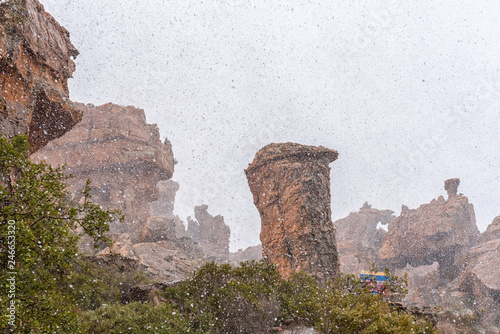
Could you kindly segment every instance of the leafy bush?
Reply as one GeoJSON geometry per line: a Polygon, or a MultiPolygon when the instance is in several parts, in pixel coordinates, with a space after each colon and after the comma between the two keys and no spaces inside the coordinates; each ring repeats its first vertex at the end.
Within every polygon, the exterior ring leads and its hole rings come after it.
{"type": "Polygon", "coordinates": [[[200,330],[204,333],[266,333],[273,325],[279,313],[279,305],[277,299],[276,289],[282,280],[275,268],[267,265],[262,261],[257,262],[242,262],[240,267],[235,268],[225,264],[220,266],[210,261],[192,275],[192,277],[175,287],[168,288],[165,292],[165,298],[177,305],[182,312],[190,316],[194,330],[200,330]]]}
{"type": "Polygon", "coordinates": [[[105,211],[90,201],[90,187],[88,182],[83,192],[83,200],[79,203],[73,203],[64,183],[70,177],[65,175],[62,168],[53,168],[44,162],[36,164],[31,162],[28,155],[29,150],[27,136],[17,136],[10,141],[0,137],[0,260],[2,267],[0,274],[1,293],[0,298],[0,308],[4,311],[13,300],[17,306],[14,327],[6,322],[8,318],[3,315],[0,319],[0,327],[13,329],[18,333],[78,333],[80,326],[78,318],[78,309],[72,298],[63,292],[70,284],[70,277],[77,255],[77,247],[80,236],[74,231],[80,228],[97,242],[109,242],[105,234],[109,228],[108,223],[119,218],[117,211],[105,211]],[[7,290],[8,280],[15,274],[15,295],[12,299],[2,292],[7,290]]]}
{"type": "MultiPolygon", "coordinates": [[[[381,296],[371,294],[366,283],[351,275],[340,275],[335,281],[323,286],[317,283],[314,278],[303,272],[296,273],[288,280],[282,280],[275,268],[262,261],[258,262],[242,262],[239,268],[212,263],[208,263],[193,274],[191,278],[178,285],[167,289],[164,296],[166,300],[177,306],[180,311],[188,315],[194,330],[200,330],[204,333],[268,333],[273,326],[277,326],[290,321],[313,327],[321,333],[436,333],[435,328],[429,323],[418,321],[412,316],[405,313],[401,313],[391,307],[388,301],[383,301],[381,296]]],[[[404,292],[403,281],[392,275],[392,290],[404,292]]]]}
{"type": "MultiPolygon", "coordinates": [[[[435,328],[429,323],[416,320],[413,316],[399,312],[391,307],[388,301],[384,301],[380,295],[372,295],[367,284],[354,276],[349,274],[342,274],[324,287],[317,284],[314,279],[304,273],[297,273],[281,285],[280,294],[280,300],[283,307],[282,312],[282,318],[287,317],[306,325],[315,327],[318,332],[327,334],[346,333],[382,333],[436,333],[435,328]]],[[[390,290],[404,292],[405,288],[401,285],[402,281],[397,277],[391,276],[392,286],[390,290]]]]}
{"type": "Polygon", "coordinates": [[[64,288],[64,293],[72,297],[78,307],[84,310],[94,310],[105,304],[110,304],[122,302],[123,295],[133,287],[139,285],[149,283],[149,279],[144,272],[137,269],[126,266],[119,266],[116,262],[108,261],[104,262],[98,261],[93,257],[79,257],[76,261],[68,278],[69,284],[64,288]]]}
{"type": "Polygon", "coordinates": [[[82,321],[85,325],[85,329],[87,333],[99,334],[132,333],[136,334],[151,333],[179,334],[194,333],[186,316],[167,304],[156,307],[148,303],[144,304],[137,302],[125,305],[115,304],[101,306],[98,310],[86,312],[84,315],[82,321]]]}

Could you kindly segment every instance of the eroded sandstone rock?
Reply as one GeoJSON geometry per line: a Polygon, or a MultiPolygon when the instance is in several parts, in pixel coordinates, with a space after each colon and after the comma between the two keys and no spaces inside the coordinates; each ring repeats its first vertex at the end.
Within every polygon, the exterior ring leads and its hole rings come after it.
{"type": "Polygon", "coordinates": [[[195,221],[188,217],[188,227],[186,233],[188,237],[192,238],[195,242],[199,244],[204,253],[205,258],[212,259],[219,261],[228,261],[229,251],[230,228],[224,223],[224,219],[221,215],[213,216],[208,213],[208,206],[206,205],[195,206],[195,221]]]}
{"type": "MultiPolygon", "coordinates": [[[[379,258],[386,265],[393,268],[402,268],[409,264],[414,267],[422,265],[430,265],[435,261],[439,263],[440,273],[442,280],[449,281],[458,276],[460,264],[470,248],[478,242],[479,233],[476,223],[473,205],[469,203],[467,197],[460,195],[453,195],[446,201],[442,196],[428,204],[421,205],[418,209],[411,210],[404,206],[400,215],[389,226],[388,234],[384,238],[379,253],[379,258]]],[[[452,187],[452,195],[456,189],[452,187]]]]}
{"type": "Polygon", "coordinates": [[[57,23],[53,17],[44,11],[44,7],[37,0],[20,0],[0,3],[0,134],[9,137],[22,133],[29,134],[31,150],[35,151],[51,140],[59,137],[72,128],[81,118],[81,111],[69,99],[67,81],[75,70],[74,58],[79,54],[71,42],[68,31],[57,23]]]}
{"type": "Polygon", "coordinates": [[[350,213],[347,217],[334,222],[334,226],[336,230],[337,249],[339,254],[341,272],[357,275],[363,270],[370,270],[372,262],[379,267],[378,252],[384,236],[387,232],[378,225],[387,225],[395,219],[394,212],[390,210],[378,210],[365,203],[359,211],[350,213]]]}
{"type": "MultiPolygon", "coordinates": [[[[124,107],[112,104],[106,104],[96,108],[86,108],[81,122],[63,136],[50,142],[48,145],[31,156],[32,161],[46,160],[53,166],[67,164],[67,172],[75,176],[69,183],[69,190],[75,194],[79,194],[87,179],[91,179],[93,201],[107,208],[119,208],[126,217],[123,223],[118,222],[110,226],[110,232],[115,239],[127,232],[134,244],[152,232],[147,229],[154,224],[154,230],[162,230],[160,221],[147,221],[151,215],[148,203],[156,200],[158,195],[156,186],[159,181],[169,179],[174,171],[174,160],[170,142],[161,143],[157,125],[147,125],[143,110],[132,107],[124,107]]],[[[164,230],[168,231],[170,227],[164,225],[164,230]]]]}
{"type": "Polygon", "coordinates": [[[103,250],[97,254],[97,258],[103,260],[119,258],[124,261],[136,263],[136,268],[143,271],[157,280],[162,280],[170,282],[185,278],[188,273],[201,266],[202,262],[200,256],[199,250],[190,238],[181,238],[180,242],[163,240],[158,242],[132,243],[130,236],[123,233],[114,245],[103,250]]]}
{"type": "Polygon", "coordinates": [[[269,144],[260,150],[253,161],[245,171],[255,204],[261,216],[261,238],[264,258],[275,265],[283,277],[288,278],[293,272],[303,270],[323,281],[335,275],[340,271],[335,240],[335,230],[331,221],[330,198],[330,163],[337,159],[338,152],[322,147],[308,146],[290,143],[281,144],[269,144]]]}

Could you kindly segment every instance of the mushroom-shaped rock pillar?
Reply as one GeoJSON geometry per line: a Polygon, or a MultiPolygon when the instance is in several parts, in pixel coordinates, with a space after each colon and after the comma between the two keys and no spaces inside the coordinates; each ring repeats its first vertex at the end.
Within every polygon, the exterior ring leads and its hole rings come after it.
{"type": "Polygon", "coordinates": [[[267,261],[276,265],[278,270],[284,278],[288,278],[292,273],[303,270],[323,282],[339,273],[339,262],[335,239],[335,230],[331,220],[330,169],[329,164],[338,158],[336,151],[322,147],[307,146],[293,143],[274,143],[266,146],[257,153],[254,160],[245,171],[254,199],[254,203],[258,209],[261,217],[261,232],[260,237],[263,247],[263,256],[267,261]]]}

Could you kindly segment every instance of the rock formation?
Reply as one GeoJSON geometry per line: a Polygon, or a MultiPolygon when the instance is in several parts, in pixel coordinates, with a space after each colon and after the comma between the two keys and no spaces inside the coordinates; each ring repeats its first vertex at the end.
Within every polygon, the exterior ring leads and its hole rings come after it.
{"type": "Polygon", "coordinates": [[[483,234],[480,243],[469,251],[468,255],[462,266],[462,273],[459,279],[459,287],[460,291],[464,292],[466,299],[474,301],[474,306],[481,311],[481,319],[484,324],[496,324],[500,330],[500,324],[498,315],[500,314],[500,235],[498,235],[500,220],[498,216],[483,234]]]}
{"type": "Polygon", "coordinates": [[[335,239],[335,230],[331,220],[330,199],[330,163],[337,159],[338,152],[322,147],[308,146],[290,143],[281,144],[270,144],[261,149],[256,155],[254,160],[245,171],[255,204],[261,216],[261,237],[264,259],[275,264],[283,277],[288,278],[293,272],[303,270],[323,281],[338,274],[339,265],[335,239]]]}
{"type": "Polygon", "coordinates": [[[246,249],[240,249],[236,252],[230,253],[229,260],[231,264],[236,266],[239,262],[248,261],[255,260],[253,261],[258,261],[262,259],[262,246],[260,243],[259,245],[247,247],[246,249]]]}
{"type": "MultiPolygon", "coordinates": [[[[167,222],[159,225],[160,228],[165,227],[173,227],[173,232],[168,233],[174,233],[177,238],[186,236],[185,226],[179,216],[173,214],[176,193],[179,188],[179,184],[170,179],[168,180],[161,181],[157,184],[158,198],[154,201],[149,203],[151,217],[148,220],[156,221],[161,220],[167,222]]],[[[162,234],[166,234],[166,232],[162,232],[157,230],[155,231],[151,229],[148,222],[148,227],[142,240],[147,241],[155,241],[159,240],[154,237],[154,235],[162,234]],[[153,239],[149,238],[153,234],[153,239]]]]}
{"type": "Polygon", "coordinates": [[[206,205],[195,206],[195,221],[188,217],[188,227],[186,233],[186,235],[198,243],[203,251],[205,258],[221,261],[228,261],[229,251],[230,228],[224,222],[224,218],[220,215],[212,216],[207,212],[208,206],[206,205]]]}
{"type": "Polygon", "coordinates": [[[454,179],[449,179],[445,181],[445,190],[447,191],[448,197],[449,198],[450,198],[457,195],[457,193],[458,187],[460,183],[460,179],[458,178],[452,178],[454,179]]]}
{"type": "MultiPolygon", "coordinates": [[[[115,239],[126,232],[135,244],[150,233],[149,228],[162,230],[162,222],[157,220],[147,222],[150,215],[149,202],[157,200],[158,192],[156,186],[159,181],[169,179],[174,171],[174,161],[170,142],[160,143],[158,127],[146,124],[144,111],[133,107],[123,107],[112,104],[106,104],[95,108],[86,108],[81,122],[63,136],[50,142],[47,146],[32,155],[32,161],[46,160],[53,165],[67,164],[67,173],[72,173],[75,178],[70,182],[69,190],[76,195],[83,188],[87,179],[91,179],[93,201],[107,208],[119,208],[125,216],[125,222],[112,224],[109,229],[115,239]]],[[[165,230],[158,233],[170,233],[169,227],[165,226],[165,230]]]]}
{"type": "MultiPolygon", "coordinates": [[[[436,200],[432,200],[431,203],[422,205],[416,210],[411,210],[403,206],[401,214],[390,224],[388,233],[385,237],[379,252],[380,261],[393,268],[402,268],[409,264],[414,267],[422,265],[430,265],[435,261],[439,262],[441,278],[447,281],[457,277],[459,273],[459,264],[467,253],[468,249],[478,241],[479,233],[476,224],[473,205],[469,203],[467,197],[460,195],[453,195],[456,190],[455,187],[447,187],[451,195],[447,201],[441,196],[436,200]]],[[[449,180],[445,184],[450,185],[449,180]]]]}
{"type": "Polygon", "coordinates": [[[191,272],[202,264],[199,249],[190,238],[182,238],[174,241],[164,240],[156,242],[132,243],[129,234],[123,234],[112,247],[108,247],[97,254],[97,258],[103,260],[108,260],[117,258],[123,261],[135,263],[137,268],[148,274],[154,278],[170,282],[186,278],[187,273],[191,272]]]}
{"type": "Polygon", "coordinates": [[[481,242],[487,242],[491,240],[500,239],[500,215],[493,220],[493,222],[487,227],[486,231],[481,234],[481,242]]]}
{"type": "Polygon", "coordinates": [[[334,226],[336,230],[337,249],[339,254],[341,272],[350,273],[357,275],[363,270],[370,270],[372,262],[379,267],[378,252],[383,238],[387,232],[378,226],[379,224],[386,225],[392,222],[395,218],[392,210],[378,210],[365,203],[361,209],[357,212],[350,213],[347,217],[334,222],[334,226]]]}
{"type": "Polygon", "coordinates": [[[69,99],[67,81],[75,70],[74,58],[79,54],[70,41],[68,31],[58,24],[52,16],[44,11],[44,7],[37,0],[21,0],[12,5],[13,1],[0,3],[0,132],[2,136],[10,137],[20,133],[28,134],[32,152],[35,151],[51,140],[59,137],[72,128],[81,119],[81,112],[69,99]]]}

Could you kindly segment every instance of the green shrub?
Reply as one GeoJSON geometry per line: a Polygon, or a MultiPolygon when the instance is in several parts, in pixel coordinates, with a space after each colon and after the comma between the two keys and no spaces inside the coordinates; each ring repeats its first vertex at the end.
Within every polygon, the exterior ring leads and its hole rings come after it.
{"type": "Polygon", "coordinates": [[[105,304],[110,304],[122,302],[124,294],[135,286],[149,283],[149,279],[142,271],[132,268],[124,268],[113,262],[101,262],[92,257],[81,257],[77,259],[68,278],[70,283],[65,287],[64,292],[73,298],[77,306],[84,310],[94,310],[105,304]]]}
{"type": "Polygon", "coordinates": [[[105,211],[90,201],[90,189],[89,181],[83,191],[83,200],[78,203],[73,202],[65,184],[70,177],[65,175],[61,167],[54,168],[46,163],[32,163],[29,159],[28,141],[26,136],[17,136],[9,140],[0,137],[0,261],[2,270],[0,272],[0,308],[5,311],[9,302],[15,302],[18,307],[14,324],[7,323],[7,316],[0,317],[0,328],[8,328],[17,333],[77,333],[79,329],[78,308],[70,295],[63,293],[71,284],[70,277],[77,255],[80,235],[76,233],[77,228],[81,229],[96,242],[110,242],[105,233],[109,230],[109,223],[120,217],[117,211],[105,211]],[[7,279],[16,276],[15,296],[6,298],[7,279]]]}
{"type": "MultiPolygon", "coordinates": [[[[353,275],[347,274],[342,274],[324,287],[317,284],[314,279],[304,273],[297,273],[281,285],[280,294],[280,300],[283,307],[282,312],[282,318],[288,317],[297,322],[310,326],[314,326],[318,332],[327,334],[354,333],[366,334],[373,333],[387,334],[392,333],[436,333],[435,329],[430,323],[418,321],[412,316],[405,313],[401,313],[391,307],[388,301],[383,301],[382,296],[370,294],[368,285],[353,275]]],[[[393,284],[390,288],[394,291],[405,291],[398,277],[391,276],[393,284]]]]}
{"type": "Polygon", "coordinates": [[[101,334],[135,333],[133,334],[154,333],[177,334],[194,333],[186,316],[168,304],[164,304],[156,307],[148,303],[144,304],[137,302],[124,305],[118,304],[104,305],[94,311],[89,311],[84,314],[82,318],[87,333],[101,334]]]}
{"type": "Polygon", "coordinates": [[[176,304],[182,312],[189,315],[194,330],[200,330],[204,333],[266,333],[273,325],[279,314],[279,305],[276,290],[282,280],[275,268],[266,264],[262,261],[258,262],[242,262],[240,267],[235,268],[225,264],[220,266],[210,261],[192,275],[192,277],[175,287],[168,288],[165,292],[166,299],[176,304]]]}

